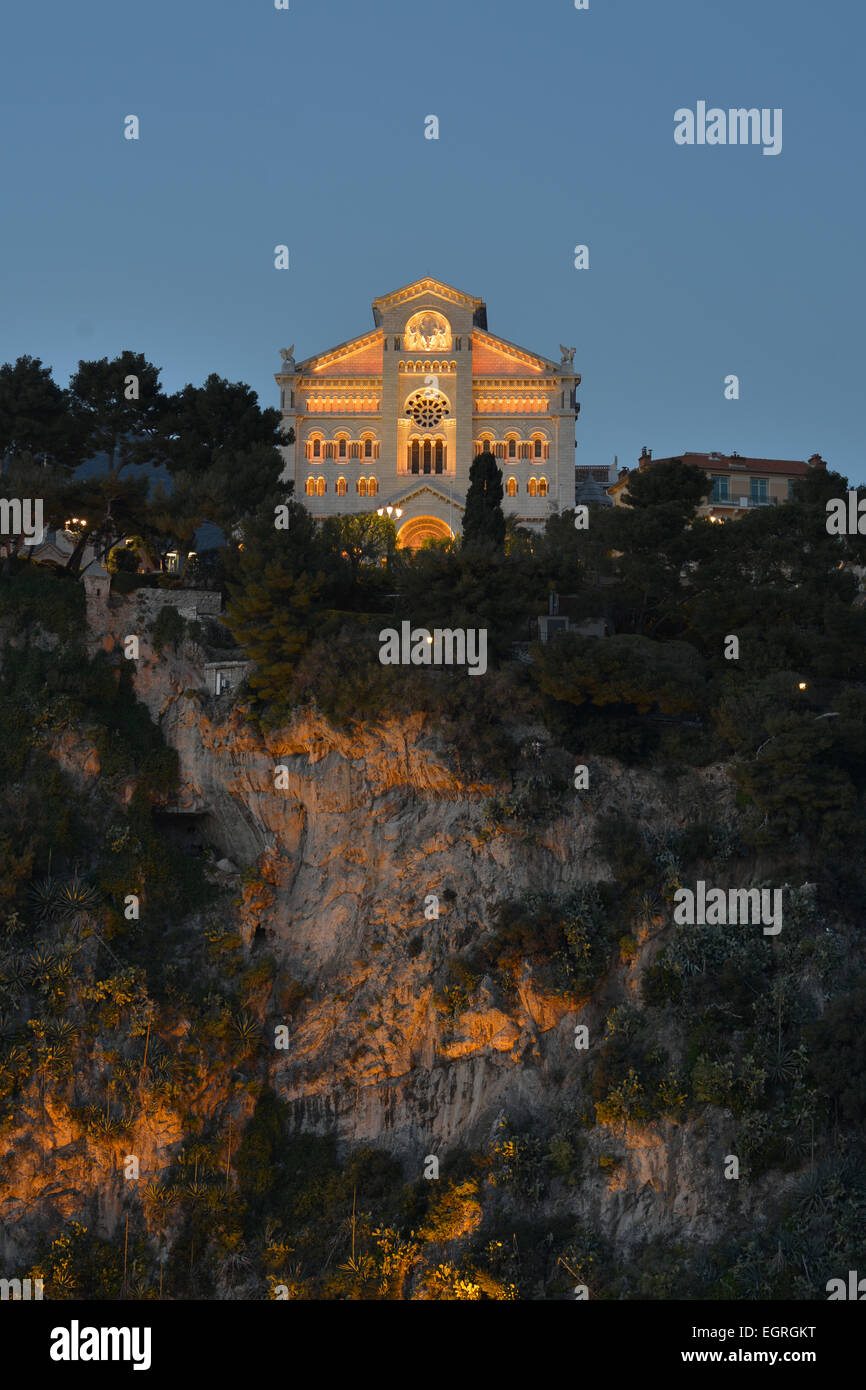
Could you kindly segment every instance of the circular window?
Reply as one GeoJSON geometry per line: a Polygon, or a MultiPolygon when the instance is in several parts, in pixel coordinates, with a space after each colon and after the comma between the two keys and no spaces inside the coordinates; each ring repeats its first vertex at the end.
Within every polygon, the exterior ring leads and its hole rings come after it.
{"type": "Polygon", "coordinates": [[[451,412],[447,399],[439,393],[426,388],[413,394],[406,403],[406,413],[421,429],[430,429],[436,426],[451,412]]]}

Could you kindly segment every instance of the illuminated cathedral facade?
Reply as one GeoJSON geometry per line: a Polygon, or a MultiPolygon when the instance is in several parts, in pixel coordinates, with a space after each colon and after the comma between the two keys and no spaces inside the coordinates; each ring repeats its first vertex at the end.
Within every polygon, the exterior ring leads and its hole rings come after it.
{"type": "Polygon", "coordinates": [[[294,442],[283,446],[284,478],[294,478],[294,494],[319,519],[339,513],[383,510],[395,520],[399,544],[415,548],[428,539],[446,539],[460,532],[472,459],[485,449],[495,455],[503,474],[503,510],[529,529],[541,529],[549,514],[574,505],[576,392],[581,378],[573,369],[574,349],[562,348],[559,363],[489,333],[484,301],[427,277],[372,301],[374,329],[297,363],[292,349],[282,350],[282,366],[276,377],[284,426],[294,428],[294,442]]]}

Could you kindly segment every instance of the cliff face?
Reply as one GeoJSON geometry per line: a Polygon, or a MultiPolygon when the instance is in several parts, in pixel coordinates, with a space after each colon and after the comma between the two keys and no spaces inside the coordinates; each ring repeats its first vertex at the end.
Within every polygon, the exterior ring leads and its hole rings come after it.
{"type": "MultiPolygon", "coordinates": [[[[286,974],[306,987],[307,996],[291,1015],[267,1014],[264,1031],[269,1080],[305,1130],[336,1132],[343,1143],[373,1143],[401,1156],[409,1176],[421,1176],[425,1158],[459,1143],[472,1147],[488,1143],[501,1115],[523,1122],[575,1112],[592,1046],[601,1042],[609,1009],[635,997],[640,976],[671,930],[658,918],[634,926],[637,952],[617,960],[593,996],[579,1008],[537,992],[527,971],[507,1002],[487,978],[463,1011],[447,1019],[433,1001],[448,958],[468,947],[490,919],[494,904],[542,889],[560,892],[610,873],[593,849],[597,817],[610,812],[677,829],[701,818],[728,798],[727,781],[719,768],[675,782],[594,760],[589,791],[576,792],[563,815],[532,830],[487,827],[484,803],[496,788],[460,782],[420,719],[400,722],[382,718],[348,737],[311,712],[301,714],[287,727],[262,738],[231,705],[190,695],[201,683],[193,647],[155,660],[144,646],[136,674],[137,691],[180,758],[182,808],[200,811],[205,835],[221,854],[246,871],[237,912],[247,944],[264,939],[286,974]],[[589,1027],[590,1053],[574,1047],[576,1024],[589,1027]],[[288,1047],[270,1047],[279,1023],[288,1024],[288,1047]]],[[[723,1177],[725,1155],[731,1152],[732,1118],[713,1109],[699,1122],[589,1129],[582,1175],[565,1200],[567,1211],[595,1222],[621,1241],[653,1234],[706,1239],[719,1235],[732,1203],[761,1203],[760,1181],[741,1197],[723,1177]]]]}

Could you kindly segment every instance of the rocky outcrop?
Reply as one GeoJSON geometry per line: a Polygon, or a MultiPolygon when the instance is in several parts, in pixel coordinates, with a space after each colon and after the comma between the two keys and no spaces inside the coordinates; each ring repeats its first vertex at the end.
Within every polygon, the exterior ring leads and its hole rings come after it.
{"type": "MultiPolygon", "coordinates": [[[[594,760],[589,791],[575,792],[560,817],[535,829],[489,828],[483,810],[495,787],[461,781],[421,717],[399,722],[385,717],[339,732],[313,710],[301,711],[287,727],[263,736],[246,724],[241,710],[196,693],[196,649],[186,646],[179,655],[144,653],[136,672],[137,690],[181,760],[181,805],[200,808],[214,849],[247,871],[238,914],[246,941],[263,936],[285,971],[308,992],[291,1017],[268,1017],[267,1028],[288,1024],[291,1043],[270,1056],[269,1077],[303,1129],[337,1132],[342,1142],[385,1145],[420,1175],[426,1155],[444,1153],[451,1144],[486,1144],[501,1114],[528,1120],[573,1104],[586,1054],[574,1050],[574,1026],[582,1021],[598,1039],[609,1007],[634,995],[641,971],[658,948],[660,923],[638,929],[639,954],[616,968],[597,997],[578,1008],[537,992],[528,973],[507,1005],[484,982],[464,1011],[448,1021],[436,1007],[433,991],[449,957],[466,948],[489,921],[495,904],[540,889],[562,891],[610,872],[594,850],[596,819],[607,811],[682,829],[728,797],[726,778],[718,768],[665,784],[658,776],[594,760]]],[[[573,1209],[601,1220],[618,1238],[675,1228],[681,1235],[710,1237],[720,1229],[732,1185],[721,1177],[729,1127],[721,1116],[715,1122],[612,1134],[602,1125],[589,1133],[589,1173],[574,1190],[573,1209]],[[617,1160],[613,1173],[599,1161],[612,1152],[617,1160]]]]}
{"type": "MultiPolygon", "coordinates": [[[[446,1011],[440,999],[449,960],[467,949],[490,922],[497,904],[540,890],[561,892],[610,873],[595,847],[597,819],[608,812],[675,829],[703,818],[730,795],[720,768],[671,781],[568,750],[591,768],[589,790],[570,792],[557,816],[544,822],[491,824],[485,806],[503,788],[461,780],[423,718],[378,718],[341,732],[310,708],[268,735],[251,727],[230,697],[215,699],[202,691],[203,652],[190,642],[155,653],[133,602],[111,599],[91,635],[92,648],[117,648],[131,632],[140,637],[135,689],[180,759],[180,788],[174,811],[196,811],[225,881],[235,883],[234,925],[252,952],[263,939],[280,968],[272,993],[253,1004],[265,1035],[261,1069],[303,1130],[337,1133],[342,1145],[378,1144],[401,1158],[408,1178],[422,1175],[427,1155],[488,1144],[504,1114],[514,1125],[548,1130],[577,1109],[588,1053],[575,1047],[575,1025],[588,1027],[591,1047],[602,1039],[609,1009],[635,997],[641,975],[669,929],[658,919],[634,925],[634,941],[591,997],[579,1003],[543,993],[526,968],[506,997],[491,977],[446,1011]],[[288,1047],[273,1045],[280,1025],[288,1029],[288,1047]]],[[[700,1122],[586,1129],[573,1180],[556,1202],[566,1214],[595,1223],[622,1243],[657,1232],[688,1239],[713,1239],[726,1224],[732,1203],[761,1203],[761,1183],[744,1196],[722,1174],[733,1126],[726,1112],[708,1110],[700,1122]]],[[[2,1147],[17,1156],[0,1196],[9,1240],[31,1229],[31,1208],[61,1218],[88,1210],[101,1229],[112,1230],[124,1199],[120,1140],[114,1156],[60,1106],[41,1118],[38,1089],[30,1089],[29,1106],[2,1147]]],[[[168,1168],[183,1137],[175,1114],[141,1114],[132,1147],[150,1181],[168,1168]]],[[[98,753],[82,734],[67,728],[53,735],[52,752],[85,792],[100,774],[98,753]]],[[[228,1095],[214,1084],[195,1101],[199,1113],[220,1117],[228,1095]]]]}

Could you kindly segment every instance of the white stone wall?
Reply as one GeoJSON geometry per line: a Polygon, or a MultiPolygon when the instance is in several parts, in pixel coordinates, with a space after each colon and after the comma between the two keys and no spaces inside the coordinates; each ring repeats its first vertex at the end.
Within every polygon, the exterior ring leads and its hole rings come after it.
{"type": "MultiPolygon", "coordinates": [[[[574,505],[574,397],[576,377],[571,365],[557,366],[545,358],[541,374],[534,356],[522,372],[519,348],[516,366],[498,375],[490,369],[493,348],[473,322],[478,302],[457,294],[456,298],[427,287],[391,302],[376,301],[383,344],[381,377],[372,377],[360,365],[357,376],[340,378],[340,386],[328,385],[328,365],[323,363],[320,377],[314,373],[315,359],[277,374],[284,423],[295,428],[295,443],[283,447],[284,478],[294,478],[296,496],[318,517],[403,504],[402,495],[426,483],[437,493],[452,497],[463,508],[476,441],[486,429],[501,441],[511,429],[527,442],[535,429],[543,432],[549,445],[548,459],[499,460],[505,482],[512,473],[518,479],[518,495],[503,500],[503,509],[534,528],[540,528],[551,513],[574,505]],[[429,434],[444,435],[448,447],[442,474],[412,474],[407,467],[407,441],[424,433],[403,414],[408,396],[429,384],[449,399],[450,415],[429,434]],[[371,430],[379,442],[379,459],[306,459],[309,436],[318,432],[331,441],[342,429],[355,441],[371,430]],[[379,395],[380,411],[355,414],[306,413],[306,395],[317,389],[323,394],[379,395]],[[451,345],[421,349],[407,348],[406,323],[423,310],[444,316],[451,330],[451,345]],[[475,395],[479,390],[492,397],[511,393],[544,396],[548,410],[507,415],[494,411],[475,414],[475,395]],[[546,478],[548,495],[531,497],[526,486],[529,476],[546,478]],[[360,476],[377,478],[376,496],[360,496],[355,487],[360,476]],[[326,494],[307,497],[306,486],[308,477],[325,479],[326,494]],[[432,384],[425,373],[407,370],[409,363],[430,361],[432,384]],[[337,495],[336,486],[339,477],[347,479],[346,496],[337,495]],[[476,355],[484,359],[483,374],[474,368],[476,355]],[[436,360],[447,365],[433,371],[436,360]]],[[[459,512],[428,492],[423,498],[406,499],[400,526],[413,516],[434,515],[447,522],[452,514],[459,531],[459,512]]]]}

